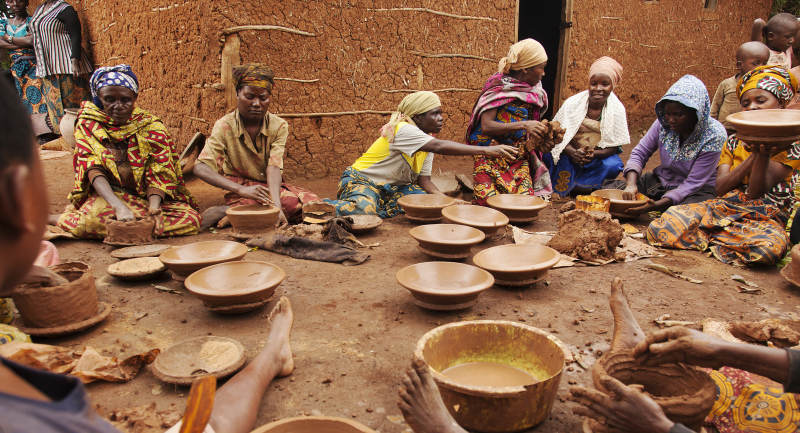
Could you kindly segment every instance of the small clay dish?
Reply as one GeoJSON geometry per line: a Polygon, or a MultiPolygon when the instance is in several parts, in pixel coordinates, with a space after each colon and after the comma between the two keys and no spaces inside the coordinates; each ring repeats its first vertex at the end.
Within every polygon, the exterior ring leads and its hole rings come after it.
{"type": "Polygon", "coordinates": [[[161,274],[166,270],[166,266],[156,257],[141,257],[137,258],[123,260],[109,265],[107,269],[108,274],[119,279],[133,281],[150,279],[161,274]]]}
{"type": "Polygon", "coordinates": [[[375,229],[381,225],[383,221],[379,216],[375,215],[352,215],[347,217],[352,219],[353,223],[350,231],[355,234],[364,233],[371,231],[375,229]]]}
{"type": "Polygon", "coordinates": [[[270,299],[274,293],[276,288],[286,278],[286,273],[279,267],[273,264],[261,261],[235,261],[211,266],[198,270],[187,277],[184,283],[188,291],[201,299],[207,307],[226,313],[240,313],[260,307],[270,299]]]}
{"type": "Polygon", "coordinates": [[[641,206],[648,202],[648,197],[641,193],[637,193],[637,200],[627,200],[623,199],[624,190],[614,189],[601,189],[591,193],[592,196],[608,199],[610,203],[609,213],[613,216],[620,218],[631,218],[632,216],[626,213],[627,209],[634,207],[641,206]]]}
{"type": "Polygon", "coordinates": [[[246,360],[244,349],[241,343],[236,340],[230,338],[214,336],[203,336],[182,341],[171,346],[160,353],[152,364],[152,370],[156,377],[167,383],[182,385],[190,385],[197,376],[212,375],[219,379],[229,376],[242,368],[246,360]]]}
{"type": "Polygon", "coordinates": [[[233,228],[234,236],[238,238],[246,238],[253,237],[276,230],[275,229],[279,215],[279,209],[270,205],[243,205],[232,207],[226,210],[226,214],[233,228]]]}
{"type": "Polygon", "coordinates": [[[475,228],[459,224],[430,224],[428,225],[423,225],[412,228],[408,233],[419,243],[418,248],[424,253],[434,257],[446,259],[462,259],[471,256],[471,247],[484,241],[486,235],[482,231],[475,228]]]}
{"type": "Polygon", "coordinates": [[[143,257],[158,257],[163,252],[170,248],[170,245],[164,244],[151,244],[147,245],[143,245],[120,248],[112,251],[110,254],[113,258],[122,259],[129,259],[143,257]]]}
{"type": "Polygon", "coordinates": [[[423,223],[430,222],[439,222],[442,218],[442,210],[446,207],[451,205],[456,202],[454,198],[438,194],[408,194],[397,200],[398,205],[405,211],[406,216],[410,221],[423,223]]]}
{"type": "Polygon", "coordinates": [[[469,308],[477,303],[477,299],[481,292],[490,288],[494,283],[494,279],[491,274],[475,266],[454,262],[423,262],[402,268],[396,274],[396,278],[400,285],[409,290],[414,298],[414,303],[423,308],[434,310],[448,311],[469,308]]]}
{"type": "Polygon", "coordinates": [[[796,286],[800,286],[800,244],[794,245],[791,250],[791,261],[782,268],[780,272],[784,279],[792,284],[796,286]]]}
{"type": "Polygon", "coordinates": [[[764,144],[776,146],[780,148],[787,148],[800,139],[800,111],[788,109],[766,109],[762,110],[741,111],[730,115],[727,119],[736,130],[737,137],[744,142],[752,144],[764,144]]]}
{"type": "Polygon", "coordinates": [[[473,258],[473,263],[477,266],[492,273],[496,280],[496,284],[506,286],[526,286],[531,285],[541,280],[547,272],[551,268],[560,260],[560,253],[553,249],[544,245],[536,244],[507,244],[489,248],[477,253],[473,258]]]}
{"type": "Polygon", "coordinates": [[[375,431],[362,424],[352,420],[341,418],[322,416],[308,416],[283,419],[264,425],[252,431],[251,433],[376,433],[375,431]]]}
{"type": "Polygon", "coordinates": [[[478,229],[482,231],[488,236],[493,235],[509,223],[509,218],[501,212],[491,208],[481,206],[464,204],[447,207],[442,210],[442,214],[446,222],[450,223],[467,225],[478,229]]]}
{"type": "Polygon", "coordinates": [[[114,246],[129,246],[147,244],[151,243],[153,239],[154,220],[150,218],[131,221],[110,221],[106,223],[107,235],[104,239],[103,243],[114,246]]]}
{"type": "Polygon", "coordinates": [[[611,203],[609,199],[593,195],[577,195],[575,201],[575,209],[589,212],[593,211],[598,212],[609,212],[611,203]]]}
{"type": "Polygon", "coordinates": [[[539,197],[529,195],[517,194],[498,194],[487,198],[487,204],[491,207],[501,212],[507,216],[512,223],[520,223],[522,224],[529,223],[536,219],[538,213],[548,205],[548,202],[539,197]]]}
{"type": "Polygon", "coordinates": [[[180,246],[173,247],[163,252],[158,258],[179,278],[184,278],[194,272],[205,267],[220,263],[240,260],[247,252],[247,246],[236,242],[223,240],[213,240],[192,243],[180,246]]]}
{"type": "Polygon", "coordinates": [[[98,309],[96,314],[84,320],[60,326],[38,328],[34,327],[16,326],[23,332],[33,337],[50,338],[74,334],[88,329],[98,324],[106,319],[112,311],[112,305],[104,302],[97,303],[98,309]]]}

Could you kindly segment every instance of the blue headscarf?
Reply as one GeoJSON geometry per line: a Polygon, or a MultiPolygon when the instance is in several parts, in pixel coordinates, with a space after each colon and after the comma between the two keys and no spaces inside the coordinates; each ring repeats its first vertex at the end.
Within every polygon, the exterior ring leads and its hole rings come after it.
{"type": "Polygon", "coordinates": [[[95,70],[90,79],[89,83],[94,104],[102,109],[103,107],[98,95],[100,89],[107,86],[119,86],[127,88],[137,94],[139,90],[139,85],[137,77],[133,72],[131,66],[126,64],[122,64],[114,66],[102,67],[95,70]]]}
{"type": "Polygon", "coordinates": [[[727,133],[723,125],[718,121],[710,116],[710,101],[707,90],[703,82],[693,75],[685,75],[672,85],[667,92],[657,103],[655,109],[661,128],[659,135],[659,141],[673,160],[693,160],[702,152],[720,152],[727,138],[727,133]],[[675,131],[671,130],[664,116],[664,105],[668,102],[677,102],[695,111],[697,116],[697,123],[695,129],[681,146],[679,134],[675,131]]]}

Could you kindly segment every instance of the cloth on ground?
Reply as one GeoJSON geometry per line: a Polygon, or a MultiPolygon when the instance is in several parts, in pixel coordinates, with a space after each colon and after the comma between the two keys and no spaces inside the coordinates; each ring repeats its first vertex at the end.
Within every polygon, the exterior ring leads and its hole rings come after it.
{"type": "Polygon", "coordinates": [[[291,237],[277,234],[269,238],[258,237],[248,240],[246,244],[252,247],[257,247],[280,254],[286,255],[294,258],[337,263],[341,263],[345,265],[356,265],[361,264],[368,260],[371,255],[360,252],[354,248],[328,241],[319,241],[298,237],[291,237]]]}

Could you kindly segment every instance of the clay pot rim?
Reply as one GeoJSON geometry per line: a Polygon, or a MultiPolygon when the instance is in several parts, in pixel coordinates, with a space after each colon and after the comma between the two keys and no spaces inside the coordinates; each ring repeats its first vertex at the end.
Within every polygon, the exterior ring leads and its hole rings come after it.
{"type": "Polygon", "coordinates": [[[539,271],[551,268],[560,261],[561,257],[560,253],[554,249],[545,245],[537,244],[505,244],[484,249],[473,256],[473,263],[477,266],[491,272],[524,272],[539,271]],[[550,252],[554,255],[551,259],[541,262],[522,266],[498,268],[489,265],[483,258],[501,249],[529,249],[531,248],[544,249],[545,251],[550,252]]]}
{"type": "Polygon", "coordinates": [[[617,199],[609,197],[606,197],[602,195],[604,191],[620,191],[616,189],[601,189],[594,191],[589,195],[596,197],[605,198],[603,199],[609,200],[611,204],[624,205],[642,205],[648,202],[648,198],[641,193],[637,193],[637,197],[640,196],[645,197],[635,200],[631,200],[617,199]]]}
{"type": "Polygon", "coordinates": [[[423,362],[428,368],[437,384],[463,393],[485,397],[493,397],[506,398],[525,393],[528,388],[554,379],[562,374],[566,364],[561,342],[557,337],[539,328],[512,321],[502,320],[474,320],[472,321],[463,321],[450,323],[442,325],[428,331],[418,340],[414,354],[414,358],[423,362]],[[502,387],[496,387],[465,385],[452,380],[429,365],[425,359],[423,353],[426,343],[437,335],[450,328],[473,326],[483,324],[515,327],[525,331],[535,333],[545,337],[555,345],[562,357],[561,367],[553,374],[546,378],[527,385],[521,385],[502,387]]]}
{"type": "MultiPolygon", "coordinates": [[[[794,113],[790,110],[784,109],[764,109],[753,111],[743,111],[731,114],[730,123],[735,126],[756,127],[765,128],[767,133],[770,129],[785,128],[800,128],[800,113],[794,113]],[[762,121],[750,119],[750,117],[770,117],[769,114],[779,114],[783,117],[790,117],[794,114],[795,121],[789,121],[784,119],[776,121],[762,121]]],[[[783,136],[782,134],[777,136],[783,136]]]]}
{"type": "MultiPolygon", "coordinates": [[[[93,268],[88,263],[79,261],[69,261],[48,267],[57,273],[61,270],[75,272],[80,272],[83,274],[75,279],[68,282],[68,283],[72,283],[81,279],[87,276],[91,278],[95,277],[92,273],[93,268]],[[70,269],[71,266],[77,266],[77,269],[70,269]]],[[[10,297],[18,293],[26,294],[47,291],[60,290],[57,288],[64,286],[64,284],[53,286],[41,286],[34,284],[22,283],[15,286],[10,297]]]]}
{"type": "Polygon", "coordinates": [[[247,247],[244,245],[237,242],[225,240],[211,240],[205,241],[195,242],[177,246],[174,246],[160,254],[158,257],[163,263],[169,267],[171,265],[195,265],[200,266],[206,264],[215,264],[221,260],[234,260],[238,257],[242,257],[247,251],[247,247]],[[169,257],[169,254],[174,251],[192,246],[196,246],[200,244],[208,244],[206,243],[223,244],[235,244],[236,246],[231,253],[225,256],[221,256],[209,257],[203,260],[175,259],[169,257]]]}
{"type": "Polygon", "coordinates": [[[412,293],[416,292],[421,294],[441,296],[441,297],[460,296],[474,294],[478,294],[492,287],[495,281],[494,276],[488,272],[476,266],[458,262],[438,261],[427,261],[406,266],[397,271],[395,275],[397,282],[412,293]],[[484,281],[475,283],[471,286],[464,288],[444,291],[410,284],[406,280],[401,280],[400,275],[406,271],[413,268],[425,266],[429,266],[436,263],[438,266],[460,268],[464,270],[477,271],[484,277],[484,281]]]}
{"type": "Polygon", "coordinates": [[[243,296],[270,289],[278,286],[285,280],[287,275],[285,271],[277,265],[263,261],[230,261],[208,266],[193,272],[184,280],[184,285],[190,293],[210,298],[228,298],[234,296],[243,296]],[[270,282],[265,287],[255,287],[233,291],[226,291],[223,293],[206,289],[199,285],[194,283],[194,280],[198,278],[205,272],[212,272],[218,268],[244,266],[250,264],[259,264],[276,272],[279,277],[274,285],[270,282]]]}
{"type": "Polygon", "coordinates": [[[529,211],[535,211],[540,210],[548,206],[549,202],[540,197],[518,194],[499,194],[488,197],[486,201],[489,206],[497,210],[529,211]],[[536,204],[524,205],[512,205],[497,203],[505,196],[509,196],[530,197],[537,202],[536,204]]]}
{"type": "Polygon", "coordinates": [[[280,211],[275,206],[271,205],[240,205],[231,207],[226,210],[226,215],[245,216],[255,216],[276,214],[280,211]],[[264,209],[252,210],[247,210],[243,208],[253,208],[255,207],[259,207],[264,209]]]}
{"type": "Polygon", "coordinates": [[[413,202],[415,196],[425,196],[427,197],[438,196],[438,194],[408,194],[401,197],[397,200],[398,205],[404,209],[408,208],[415,209],[442,209],[455,203],[455,198],[444,196],[441,203],[434,204],[418,203],[413,202]]]}
{"type": "Polygon", "coordinates": [[[241,342],[232,338],[212,335],[206,335],[204,336],[194,337],[178,341],[172,344],[162,351],[161,351],[152,364],[152,370],[155,376],[163,382],[181,385],[190,385],[196,377],[194,376],[177,376],[169,373],[159,367],[163,362],[162,355],[175,348],[180,345],[197,340],[219,341],[220,340],[231,342],[236,346],[239,353],[239,358],[233,363],[226,367],[215,372],[208,372],[219,379],[230,375],[242,368],[247,360],[245,349],[241,342]],[[162,359],[161,363],[158,359],[162,359]]]}
{"type": "Polygon", "coordinates": [[[483,231],[471,226],[460,224],[453,224],[443,223],[441,224],[427,224],[414,227],[409,230],[410,236],[419,242],[423,242],[441,245],[458,245],[462,246],[479,244],[485,240],[486,235],[483,231]],[[434,239],[425,236],[426,229],[431,229],[435,227],[443,230],[449,227],[456,227],[460,230],[468,231],[469,235],[466,239],[450,240],[434,239]]]}
{"type": "Polygon", "coordinates": [[[286,418],[263,425],[251,431],[250,433],[267,433],[273,429],[282,425],[305,421],[333,421],[345,424],[363,433],[376,433],[375,431],[364,425],[356,421],[347,419],[346,418],[326,416],[300,416],[296,417],[286,418]]]}
{"type": "Polygon", "coordinates": [[[441,210],[443,217],[453,222],[478,228],[500,228],[508,225],[510,221],[506,215],[499,211],[490,207],[467,204],[460,204],[447,207],[441,210]],[[466,219],[458,215],[453,215],[458,207],[467,207],[484,209],[491,212],[494,212],[496,217],[494,221],[490,223],[485,221],[477,221],[474,219],[466,219]]]}

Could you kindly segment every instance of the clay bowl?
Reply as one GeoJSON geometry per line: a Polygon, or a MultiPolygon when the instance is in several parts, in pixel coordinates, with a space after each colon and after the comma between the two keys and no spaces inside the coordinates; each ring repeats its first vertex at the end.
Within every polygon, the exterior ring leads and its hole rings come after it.
{"type": "Polygon", "coordinates": [[[127,246],[147,244],[153,242],[153,237],[154,221],[149,218],[145,219],[130,221],[110,221],[106,224],[107,234],[103,242],[110,245],[119,246],[127,246]]]}
{"type": "Polygon", "coordinates": [[[539,244],[507,244],[489,248],[481,251],[473,257],[473,263],[477,266],[492,273],[496,280],[496,284],[506,286],[525,286],[533,284],[541,280],[546,274],[560,259],[560,253],[549,247],[539,244]]]}
{"type": "Polygon", "coordinates": [[[40,284],[22,284],[13,289],[12,298],[26,326],[33,328],[55,328],[83,321],[88,319],[98,314],[98,301],[94,277],[88,264],[80,262],[68,262],[49,268],[54,272],[67,279],[69,283],[55,286],[44,286],[40,284]]]}
{"type": "Polygon", "coordinates": [[[494,234],[509,223],[509,218],[505,215],[497,210],[481,206],[464,204],[452,206],[443,209],[442,214],[446,222],[450,223],[467,225],[478,229],[482,231],[488,236],[494,234]]]}
{"type": "Polygon", "coordinates": [[[196,271],[187,277],[184,283],[188,291],[200,298],[207,307],[223,312],[241,313],[249,310],[231,307],[249,305],[254,309],[264,304],[274,294],[276,287],[286,278],[286,273],[278,266],[262,261],[235,261],[213,265],[196,271]]]}
{"type": "Polygon", "coordinates": [[[783,109],[766,109],[762,110],[743,111],[730,115],[727,119],[736,130],[737,137],[745,142],[753,144],[765,144],[777,146],[781,148],[787,148],[800,139],[800,111],[783,109]]]}
{"type": "Polygon", "coordinates": [[[627,209],[643,205],[648,202],[648,197],[641,193],[637,193],[637,200],[627,200],[623,199],[624,190],[612,189],[601,189],[591,193],[592,196],[608,199],[610,203],[609,213],[619,218],[631,218],[632,216],[626,213],[627,209]]]}
{"type": "Polygon", "coordinates": [[[168,383],[183,385],[190,385],[196,377],[204,375],[212,375],[219,379],[229,376],[240,369],[244,364],[246,360],[244,349],[241,343],[231,338],[212,336],[204,336],[189,339],[177,343],[162,351],[152,364],[152,372],[161,380],[168,383]]]}
{"type": "Polygon", "coordinates": [[[791,248],[791,261],[782,268],[780,273],[787,281],[796,286],[800,286],[800,243],[791,248]]]}
{"type": "Polygon", "coordinates": [[[107,273],[116,278],[123,280],[133,281],[151,279],[160,275],[166,270],[166,266],[157,257],[138,257],[115,262],[108,266],[107,273]]]}
{"type": "Polygon", "coordinates": [[[212,240],[192,243],[171,248],[162,253],[159,258],[177,277],[185,277],[198,270],[205,267],[220,263],[240,260],[247,253],[247,246],[236,242],[221,240],[212,240]]]}
{"type": "MultiPolygon", "coordinates": [[[[429,366],[444,402],[459,425],[471,431],[492,432],[514,432],[528,429],[542,422],[548,417],[556,396],[565,362],[564,354],[555,337],[540,329],[509,321],[485,320],[450,323],[431,330],[418,341],[415,356],[429,366]],[[457,381],[441,372],[454,366],[474,362],[493,362],[516,368],[533,377],[509,386],[478,385],[470,381],[457,381]]],[[[486,379],[487,375],[480,377],[477,371],[474,379],[486,379]]]]}
{"type": "Polygon", "coordinates": [[[353,215],[348,216],[353,222],[351,226],[351,232],[355,234],[364,233],[371,231],[375,229],[381,225],[383,221],[379,216],[375,215],[353,215]]]}
{"type": "Polygon", "coordinates": [[[434,257],[448,259],[462,259],[468,257],[471,253],[471,247],[484,241],[486,236],[482,231],[475,228],[459,224],[431,224],[427,225],[423,225],[412,228],[408,233],[419,243],[418,247],[424,253],[434,257]]]}
{"type": "Polygon", "coordinates": [[[270,205],[244,205],[232,207],[226,210],[226,214],[233,228],[234,233],[239,236],[254,236],[273,231],[278,220],[279,212],[278,208],[270,205]]]}
{"type": "Polygon", "coordinates": [[[487,198],[487,204],[491,207],[501,212],[507,216],[512,223],[529,223],[536,219],[538,213],[548,205],[548,202],[539,197],[519,194],[499,194],[487,198]]]}
{"type": "Polygon", "coordinates": [[[469,308],[477,303],[477,299],[481,292],[490,288],[494,283],[494,279],[490,273],[471,265],[453,262],[424,262],[404,267],[396,273],[396,280],[404,287],[410,291],[414,299],[415,304],[423,308],[446,311],[469,308]]]}
{"type": "Polygon", "coordinates": [[[308,417],[298,417],[279,420],[262,426],[252,431],[251,433],[375,433],[375,431],[358,422],[342,418],[319,416],[310,416],[308,417]]]}
{"type": "Polygon", "coordinates": [[[442,210],[456,202],[454,198],[445,196],[438,194],[409,194],[398,199],[397,203],[405,212],[408,219],[414,222],[437,222],[441,220],[442,216],[442,210]]]}

